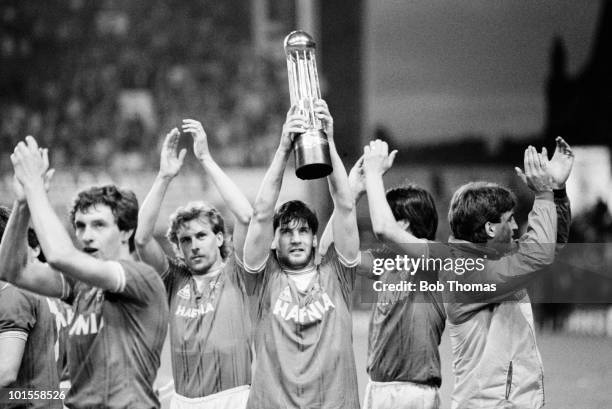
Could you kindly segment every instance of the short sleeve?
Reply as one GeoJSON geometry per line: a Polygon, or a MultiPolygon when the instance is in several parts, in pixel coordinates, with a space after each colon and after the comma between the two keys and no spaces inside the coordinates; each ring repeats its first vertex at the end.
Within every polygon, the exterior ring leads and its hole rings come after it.
{"type": "Polygon", "coordinates": [[[247,291],[246,285],[248,280],[253,276],[257,276],[257,274],[252,274],[247,272],[241,260],[232,253],[227,257],[225,261],[226,265],[226,270],[228,274],[229,279],[246,295],[247,291]]]}
{"type": "Polygon", "coordinates": [[[27,334],[33,329],[36,323],[36,310],[35,303],[31,300],[20,290],[14,287],[11,286],[0,292],[0,334],[17,331],[22,333],[27,334]]]}
{"type": "Polygon", "coordinates": [[[172,276],[174,271],[177,267],[179,265],[179,261],[173,258],[169,257],[166,256],[166,257],[168,264],[168,268],[160,273],[160,277],[164,283],[165,285],[167,282],[168,278],[172,276]]]}
{"type": "Polygon", "coordinates": [[[361,261],[357,269],[357,274],[368,277],[372,276],[372,272],[374,267],[374,261],[375,257],[373,254],[372,250],[361,251],[361,261]]]}
{"type": "Polygon", "coordinates": [[[75,288],[76,286],[76,280],[70,277],[60,273],[62,284],[62,295],[59,299],[70,305],[72,305],[77,292],[75,288]]]}
{"type": "Polygon", "coordinates": [[[255,296],[259,299],[265,286],[266,278],[275,267],[280,270],[276,257],[273,251],[271,251],[266,259],[265,263],[254,270],[246,266],[239,260],[235,257],[236,269],[237,273],[241,276],[245,291],[248,296],[255,296]]]}
{"type": "Polygon", "coordinates": [[[327,252],[321,262],[320,269],[330,268],[334,272],[338,279],[342,289],[343,294],[348,301],[350,292],[352,292],[355,286],[355,279],[360,262],[361,252],[355,260],[347,260],[337,252],[334,244],[329,246],[329,247],[327,252]]]}
{"type": "Polygon", "coordinates": [[[168,267],[160,276],[164,284],[169,302],[171,294],[174,294],[177,281],[178,281],[177,277],[182,277],[185,273],[187,271],[187,267],[178,260],[173,258],[168,257],[168,267]]]}
{"type": "Polygon", "coordinates": [[[149,304],[160,295],[161,284],[161,280],[158,274],[149,266],[143,263],[139,262],[124,260],[117,262],[122,270],[121,282],[118,291],[111,291],[109,292],[140,304],[149,304]]]}

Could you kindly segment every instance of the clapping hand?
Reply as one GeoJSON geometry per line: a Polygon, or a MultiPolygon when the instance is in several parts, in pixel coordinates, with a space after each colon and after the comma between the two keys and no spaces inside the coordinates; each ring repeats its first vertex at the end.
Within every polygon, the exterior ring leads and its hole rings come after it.
{"type": "Polygon", "coordinates": [[[186,153],[186,149],[181,149],[181,151],[177,153],[180,134],[177,128],[173,128],[167,135],[163,143],[160,158],[160,165],[159,174],[161,177],[174,178],[179,172],[183,164],[186,153]]]}
{"type": "Polygon", "coordinates": [[[45,190],[48,190],[51,179],[54,173],[54,169],[49,169],[48,149],[40,149],[35,139],[31,136],[27,136],[24,141],[18,143],[11,155],[11,160],[15,172],[13,184],[17,201],[24,202],[26,198],[25,191],[25,187],[34,187],[40,184],[45,190]]]}
{"type": "Polygon", "coordinates": [[[547,170],[548,165],[548,161],[544,159],[546,152],[544,147],[541,154],[532,146],[530,146],[525,150],[524,157],[524,171],[517,167],[515,167],[517,174],[530,189],[536,193],[550,191],[552,191],[552,185],[553,181],[547,170]]]}
{"type": "Polygon", "coordinates": [[[186,133],[191,133],[193,138],[193,148],[194,154],[198,160],[203,161],[211,158],[208,144],[207,135],[203,128],[201,122],[191,119],[183,119],[182,131],[186,133]]]}
{"type": "Polygon", "coordinates": [[[561,137],[556,137],[556,147],[553,156],[551,160],[548,159],[546,148],[543,148],[541,156],[546,168],[547,172],[552,179],[553,187],[555,189],[563,189],[572,169],[574,160],[574,155],[568,143],[561,137]]]}
{"type": "Polygon", "coordinates": [[[371,142],[364,147],[363,166],[365,172],[374,172],[380,174],[381,176],[385,174],[392,165],[398,150],[392,151],[389,155],[387,143],[378,139],[371,142]]]}

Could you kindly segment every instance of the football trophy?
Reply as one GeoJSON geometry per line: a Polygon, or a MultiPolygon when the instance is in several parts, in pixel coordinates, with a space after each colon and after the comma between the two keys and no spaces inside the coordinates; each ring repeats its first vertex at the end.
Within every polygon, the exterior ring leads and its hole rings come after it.
{"type": "Polygon", "coordinates": [[[287,61],[288,77],[291,105],[296,106],[307,115],[307,130],[303,133],[294,135],[293,148],[295,159],[296,176],[301,179],[315,179],[325,177],[331,173],[332,169],[327,136],[323,130],[322,122],[316,118],[314,111],[314,102],[321,97],[315,57],[315,43],[311,36],[303,31],[293,31],[284,39],[284,45],[287,61]]]}

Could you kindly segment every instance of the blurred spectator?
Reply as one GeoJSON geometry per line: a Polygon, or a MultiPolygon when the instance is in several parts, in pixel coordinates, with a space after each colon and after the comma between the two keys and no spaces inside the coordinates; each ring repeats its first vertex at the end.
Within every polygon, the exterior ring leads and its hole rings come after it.
{"type": "MultiPolygon", "coordinates": [[[[244,0],[226,0],[222,2],[184,2],[176,0],[133,1],[51,0],[42,7],[34,0],[3,2],[0,6],[0,43],[5,45],[0,51],[0,64],[4,79],[0,79],[0,152],[5,155],[25,134],[34,134],[44,145],[52,147],[54,163],[59,166],[110,166],[124,156],[132,160],[139,155],[141,164],[154,163],[157,140],[184,118],[191,117],[202,121],[210,137],[211,147],[221,163],[231,165],[259,165],[267,163],[289,104],[282,38],[278,39],[279,54],[255,55],[250,42],[248,2],[244,0]]],[[[8,170],[7,161],[2,161],[0,170],[8,170]]]]}

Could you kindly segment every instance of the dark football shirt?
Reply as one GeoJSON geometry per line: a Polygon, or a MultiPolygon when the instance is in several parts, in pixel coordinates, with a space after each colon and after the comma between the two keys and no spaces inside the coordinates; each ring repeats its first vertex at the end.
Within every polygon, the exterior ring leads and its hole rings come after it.
{"type": "Polygon", "coordinates": [[[350,309],[350,294],[354,286],[356,268],[342,261],[332,244],[305,291],[300,291],[293,280],[281,268],[273,251],[261,273],[245,273],[248,291],[256,298],[256,318],[255,343],[257,363],[247,406],[252,409],[283,408],[352,409],[359,408],[357,380],[352,341],[352,319],[350,309]]]}
{"type": "Polygon", "coordinates": [[[46,298],[51,312],[54,316],[57,333],[56,350],[56,359],[59,377],[60,381],[69,380],[69,374],[67,362],[67,344],[69,325],[71,322],[74,314],[71,306],[56,298],[46,298]]]}
{"type": "Polygon", "coordinates": [[[244,288],[240,264],[233,255],[228,258],[220,273],[213,277],[201,276],[204,283],[200,292],[192,274],[186,266],[171,260],[169,268],[162,276],[166,287],[170,309],[170,333],[172,366],[176,393],[191,398],[202,397],[242,385],[251,385],[251,324],[247,299],[244,288]]]}
{"type": "MultiPolygon", "coordinates": [[[[428,291],[381,291],[373,308],[369,326],[367,372],[372,380],[378,382],[412,382],[439,387],[441,383],[440,357],[438,348],[445,325],[446,316],[443,305],[441,292],[428,291]]],[[[410,271],[389,270],[377,278],[383,283],[414,282],[418,290],[420,281],[435,282],[438,274],[434,272],[418,272],[412,276],[410,271]]],[[[396,254],[386,249],[362,252],[361,268],[372,270],[373,258],[394,258],[396,254]]]]}
{"type": "MultiPolygon", "coordinates": [[[[45,298],[2,282],[0,286],[0,334],[11,332],[20,332],[28,335],[16,381],[6,387],[8,388],[24,388],[42,391],[57,391],[59,387],[55,350],[56,344],[56,336],[55,321],[45,298]]],[[[33,400],[26,404],[22,403],[10,404],[2,402],[2,408],[62,408],[61,400],[46,400],[33,400]]]]}
{"type": "Polygon", "coordinates": [[[141,262],[119,260],[125,274],[125,286],[122,292],[116,293],[93,287],[81,282],[70,284],[66,301],[72,305],[75,313],[68,334],[68,361],[71,385],[65,404],[70,408],[89,408],[93,407],[116,408],[158,408],[160,404],[152,386],[159,368],[161,351],[167,331],[168,310],[163,283],[158,274],[149,266],[141,262]]]}

